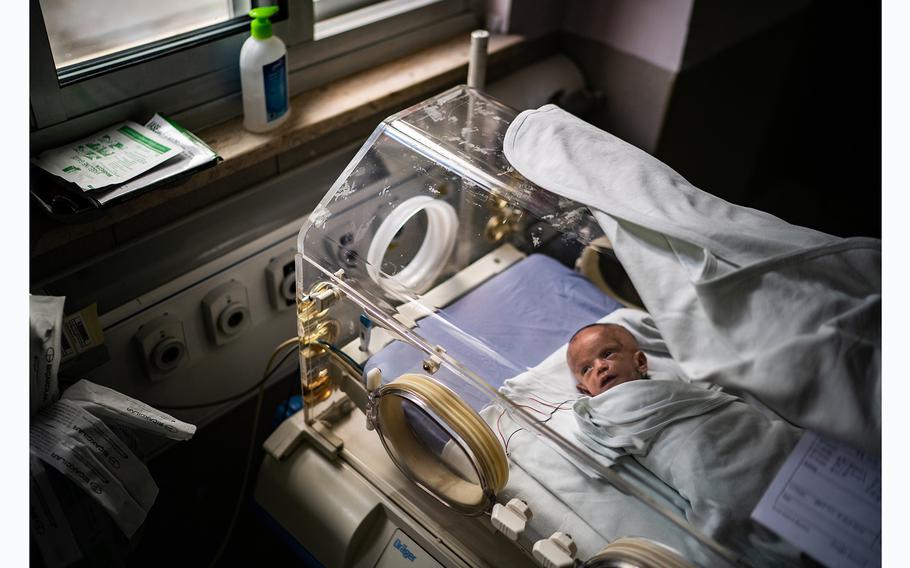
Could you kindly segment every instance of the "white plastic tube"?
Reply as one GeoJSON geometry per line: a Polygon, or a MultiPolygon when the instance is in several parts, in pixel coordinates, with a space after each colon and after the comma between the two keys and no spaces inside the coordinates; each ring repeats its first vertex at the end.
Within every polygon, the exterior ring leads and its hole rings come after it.
{"type": "Polygon", "coordinates": [[[389,292],[401,292],[404,288],[420,295],[429,288],[441,272],[450,257],[454,247],[458,221],[455,209],[447,203],[429,196],[417,196],[405,201],[395,208],[383,222],[373,237],[367,255],[367,270],[372,280],[389,292]],[[380,271],[385,253],[398,231],[415,215],[421,211],[425,211],[427,216],[427,232],[424,240],[413,260],[393,277],[385,277],[380,271]]]}

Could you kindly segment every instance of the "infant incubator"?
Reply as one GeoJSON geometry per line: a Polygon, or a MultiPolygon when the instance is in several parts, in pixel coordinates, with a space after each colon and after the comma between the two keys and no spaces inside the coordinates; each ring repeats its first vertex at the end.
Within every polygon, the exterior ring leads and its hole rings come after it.
{"type": "MultiPolygon", "coordinates": [[[[479,92],[461,85],[388,118],[378,126],[299,231],[296,261],[296,291],[303,409],[280,426],[268,441],[256,491],[257,504],[293,545],[325,566],[710,566],[791,563],[794,555],[786,545],[754,546],[768,539],[757,524],[734,534],[707,531],[689,516],[685,499],[628,455],[610,459],[592,452],[579,442],[573,405],[579,397],[565,363],[565,345],[577,329],[618,311],[643,314],[589,208],[535,186],[512,168],[503,153],[503,138],[516,112],[479,92]]],[[[654,357],[655,374],[671,367],[654,357]]]]}

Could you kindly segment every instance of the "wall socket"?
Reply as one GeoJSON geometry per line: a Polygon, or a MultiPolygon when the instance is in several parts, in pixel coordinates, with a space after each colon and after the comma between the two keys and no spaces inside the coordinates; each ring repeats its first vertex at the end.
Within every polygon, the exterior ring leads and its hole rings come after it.
{"type": "Polygon", "coordinates": [[[293,248],[270,260],[266,270],[266,277],[270,299],[275,309],[282,310],[289,309],[295,305],[296,299],[295,252],[293,248]]]}
{"type": "Polygon", "coordinates": [[[136,333],[135,338],[140,350],[144,367],[149,378],[153,381],[160,381],[173,375],[188,360],[188,353],[185,335],[182,322],[176,316],[166,313],[160,317],[140,326],[136,333]]]}
{"type": "Polygon", "coordinates": [[[205,295],[201,302],[205,325],[211,339],[215,344],[220,346],[235,340],[246,329],[250,326],[251,321],[248,296],[246,288],[239,281],[231,280],[214,288],[205,295]]]}

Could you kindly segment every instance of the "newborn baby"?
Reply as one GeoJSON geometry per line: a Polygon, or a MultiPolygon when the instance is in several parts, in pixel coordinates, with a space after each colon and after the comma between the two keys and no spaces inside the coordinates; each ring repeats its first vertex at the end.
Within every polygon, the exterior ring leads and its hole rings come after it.
{"type": "MultiPolygon", "coordinates": [[[[579,392],[593,398],[581,398],[574,407],[581,430],[580,439],[585,445],[609,458],[615,457],[614,450],[630,455],[689,502],[691,510],[686,512],[687,518],[712,537],[737,539],[748,538],[750,512],[801,435],[801,430],[779,419],[769,417],[732,395],[679,380],[649,380],[613,390],[618,385],[648,378],[648,361],[635,338],[624,326],[598,323],[583,327],[570,339],[567,350],[567,362],[579,392]]],[[[776,540],[766,535],[752,544],[768,545],[776,540]]]]}
{"type": "Polygon", "coordinates": [[[640,350],[637,342],[630,332],[620,325],[614,324],[595,323],[581,328],[570,339],[567,351],[567,360],[569,368],[576,380],[578,392],[590,396],[595,396],[619,384],[640,379],[647,379],[648,362],[644,353],[640,350]]]}

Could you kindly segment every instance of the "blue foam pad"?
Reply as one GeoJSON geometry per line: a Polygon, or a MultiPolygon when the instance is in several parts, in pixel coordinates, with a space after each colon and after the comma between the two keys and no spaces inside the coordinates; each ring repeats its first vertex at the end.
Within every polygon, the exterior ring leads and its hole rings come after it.
{"type": "MultiPolygon", "coordinates": [[[[431,344],[443,346],[449,354],[496,389],[506,380],[536,365],[562,345],[580,328],[621,307],[619,303],[603,293],[586,278],[547,256],[532,254],[484,283],[433,316],[421,319],[415,332],[431,344]]],[[[367,370],[380,367],[385,383],[407,372],[426,374],[422,369],[423,353],[410,345],[395,341],[370,358],[366,366],[367,370]]],[[[453,390],[475,409],[479,410],[489,402],[489,397],[443,367],[433,377],[453,390]]]]}

